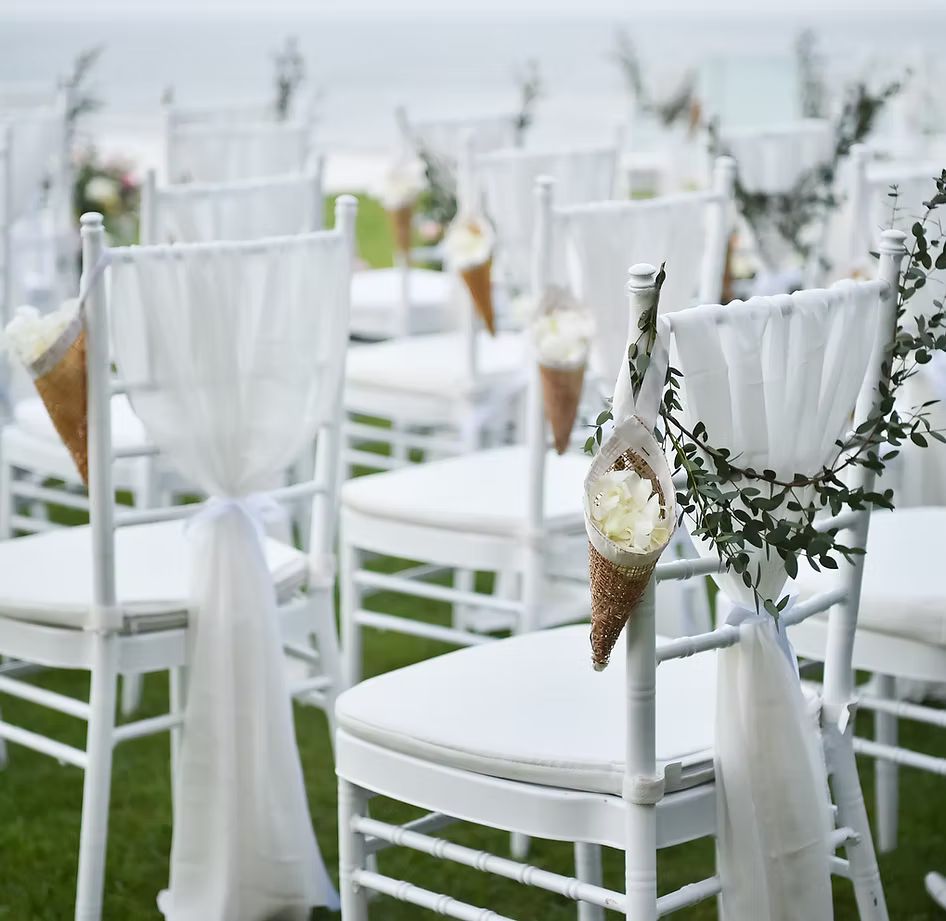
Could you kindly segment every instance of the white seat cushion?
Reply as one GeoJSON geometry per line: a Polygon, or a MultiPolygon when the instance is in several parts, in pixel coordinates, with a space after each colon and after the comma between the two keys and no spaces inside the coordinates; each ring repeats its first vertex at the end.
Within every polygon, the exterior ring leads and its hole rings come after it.
{"type": "MultiPolygon", "coordinates": [[[[401,308],[403,278],[401,268],[382,268],[355,272],[352,279],[351,300],[351,330],[355,335],[376,336],[387,336],[396,334],[397,313],[401,308]]],[[[408,272],[408,298],[409,302],[408,333],[415,334],[442,331],[456,326],[456,311],[453,295],[456,280],[447,273],[412,267],[408,272]]]]}
{"type": "MultiPolygon", "coordinates": [[[[336,713],[339,727],[357,738],[415,757],[480,774],[569,789],[621,795],[625,753],[625,716],[624,657],[616,653],[609,668],[600,674],[592,669],[587,625],[576,625],[522,636],[457,651],[365,681],[339,696],[336,713]]],[[[665,663],[658,668],[656,753],[660,765],[680,765],[667,770],[668,789],[678,789],[711,779],[714,727],[716,654],[712,652],[665,663]]]]}
{"type": "MultiPolygon", "coordinates": [[[[946,507],[918,507],[874,514],[871,519],[858,621],[858,626],[877,632],[946,647],[946,573],[943,550],[946,539],[946,507]]],[[[802,598],[824,591],[838,583],[842,571],[817,573],[802,562],[796,582],[802,598]]]]}
{"type": "MultiPolygon", "coordinates": [[[[132,409],[130,402],[125,395],[116,395],[111,398],[112,440],[113,446],[117,448],[128,448],[140,446],[148,442],[143,425],[132,409]]],[[[24,400],[17,404],[14,410],[14,421],[26,433],[35,437],[58,442],[59,438],[43,402],[39,397],[24,400]]]]}
{"type": "MultiPolygon", "coordinates": [[[[342,486],[342,507],[371,516],[471,533],[482,533],[506,536],[521,533],[526,520],[529,482],[529,460],[526,446],[506,446],[421,464],[412,464],[393,470],[350,479],[342,486]]],[[[583,527],[583,481],[590,462],[588,458],[573,454],[558,455],[550,452],[546,464],[545,520],[550,529],[570,526],[583,527]]]]}
{"type": "MultiPolygon", "coordinates": [[[[87,625],[92,594],[92,554],[89,527],[72,527],[0,542],[0,616],[64,627],[81,628],[87,625]]],[[[178,626],[186,622],[189,593],[189,552],[184,520],[118,528],[115,539],[117,596],[129,629],[178,626]]],[[[307,559],[302,552],[273,540],[266,540],[266,555],[278,596],[285,601],[307,581],[307,559]]]]}
{"type": "MultiPolygon", "coordinates": [[[[468,395],[473,388],[467,372],[465,341],[460,333],[443,333],[431,335],[403,337],[385,342],[366,344],[350,347],[346,362],[346,385],[388,391],[392,390],[447,398],[468,395]]],[[[493,337],[484,332],[478,339],[479,383],[485,388],[500,379],[523,376],[525,367],[525,344],[522,335],[517,333],[500,333],[493,337]]]]}

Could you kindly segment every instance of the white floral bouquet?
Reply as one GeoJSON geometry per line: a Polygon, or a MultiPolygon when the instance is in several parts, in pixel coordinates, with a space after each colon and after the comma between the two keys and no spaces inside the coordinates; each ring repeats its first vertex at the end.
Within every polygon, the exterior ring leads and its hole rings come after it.
{"type": "Polygon", "coordinates": [[[447,264],[451,269],[459,273],[467,287],[475,309],[491,334],[495,336],[495,316],[492,295],[491,269],[493,252],[495,245],[495,233],[485,218],[460,214],[448,227],[443,240],[447,264]]]}
{"type": "Polygon", "coordinates": [[[592,331],[591,317],[566,289],[551,285],[539,300],[538,308],[531,324],[532,337],[540,372],[546,416],[552,429],[554,446],[560,455],[566,450],[579,408],[592,331]]]}
{"type": "Polygon", "coordinates": [[[402,157],[392,161],[388,166],[374,192],[389,215],[397,249],[406,256],[410,251],[413,211],[417,200],[427,187],[424,164],[419,159],[402,157]]]}
{"type": "Polygon", "coordinates": [[[660,556],[670,540],[676,521],[675,491],[666,458],[648,427],[634,414],[619,423],[596,455],[585,481],[584,507],[586,530],[589,540],[589,565],[592,600],[591,642],[593,663],[596,670],[604,669],[621,632],[641,599],[660,556]]]}
{"type": "Polygon", "coordinates": [[[88,427],[87,404],[86,336],[78,299],[66,300],[56,311],[42,314],[33,306],[20,306],[4,331],[3,346],[26,367],[59,435],[69,451],[84,483],[88,476],[88,427]]]}

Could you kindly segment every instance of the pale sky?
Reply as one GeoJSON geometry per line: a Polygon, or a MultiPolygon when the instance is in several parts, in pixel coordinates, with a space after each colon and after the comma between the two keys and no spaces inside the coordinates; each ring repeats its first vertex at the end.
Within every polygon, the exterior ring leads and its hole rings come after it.
{"type": "MultiPolygon", "coordinates": [[[[195,14],[259,15],[354,16],[370,14],[388,17],[400,15],[442,17],[484,14],[601,17],[629,21],[638,13],[650,17],[664,13],[690,11],[709,16],[716,12],[745,12],[768,14],[808,12],[892,13],[889,0],[658,0],[652,3],[641,0],[198,0],[98,0],[0,0],[0,19],[5,14],[24,16],[78,16],[101,15],[136,18],[141,16],[195,14]]],[[[946,0],[899,0],[895,11],[945,11],[946,0]]]]}

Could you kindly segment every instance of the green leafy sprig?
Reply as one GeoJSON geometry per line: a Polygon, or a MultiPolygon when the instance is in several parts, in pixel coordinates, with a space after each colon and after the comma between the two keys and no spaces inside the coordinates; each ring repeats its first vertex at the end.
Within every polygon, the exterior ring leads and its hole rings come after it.
{"type": "Polygon", "coordinates": [[[298,39],[294,36],[290,36],[285,39],[284,45],[273,54],[276,93],[274,106],[277,118],[281,120],[287,119],[291,110],[292,102],[306,75],[305,60],[299,48],[298,39]]]}
{"type": "MultiPolygon", "coordinates": [[[[777,553],[790,577],[795,577],[802,559],[815,569],[838,569],[838,556],[850,562],[864,550],[842,543],[839,528],[817,529],[816,519],[826,513],[836,516],[847,510],[893,507],[893,490],[851,485],[845,474],[862,467],[880,476],[906,441],[925,449],[931,441],[946,443],[946,435],[933,427],[928,413],[933,400],[903,411],[896,401],[901,388],[936,351],[946,351],[946,312],[941,298],[934,300],[931,315],[917,317],[915,323],[905,322],[908,302],[932,280],[933,273],[946,269],[946,237],[935,214],[946,202],[946,169],[934,179],[935,191],[913,225],[911,243],[897,290],[897,327],[893,342],[883,360],[877,400],[867,417],[854,432],[836,442],[832,460],[819,471],[781,475],[770,469],[758,470],[741,464],[728,448],[716,446],[702,421],[690,428],[681,420],[680,371],[669,367],[656,431],[673,462],[674,474],[684,473],[686,484],[678,488],[677,499],[681,521],[687,516],[693,522],[692,534],[713,544],[727,568],[740,575],[745,585],[754,591],[757,605],[777,619],[789,599],[766,599],[759,594],[761,566],[754,573],[750,551],[762,550],[767,558],[777,553]]],[[[657,302],[640,317],[638,338],[628,350],[630,377],[635,396],[639,390],[656,334],[657,302]]],[[[602,442],[602,428],[612,417],[609,409],[599,415],[585,449],[590,453],[602,442]]],[[[894,186],[890,193],[895,214],[900,195],[894,186]]],[[[663,283],[663,265],[657,282],[663,283]]]]}
{"type": "MultiPolygon", "coordinates": [[[[901,90],[902,82],[896,81],[886,85],[877,92],[870,91],[864,83],[858,83],[848,92],[840,115],[835,124],[834,140],[828,160],[803,172],[790,190],[777,193],[750,190],[745,187],[737,170],[734,193],[739,211],[758,237],[767,222],[804,262],[808,261],[817,242],[813,229],[823,217],[840,203],[835,191],[838,168],[854,146],[867,138],[887,102],[901,90]]],[[[732,155],[721,138],[716,124],[711,122],[708,128],[710,149],[713,156],[732,155]]]]}

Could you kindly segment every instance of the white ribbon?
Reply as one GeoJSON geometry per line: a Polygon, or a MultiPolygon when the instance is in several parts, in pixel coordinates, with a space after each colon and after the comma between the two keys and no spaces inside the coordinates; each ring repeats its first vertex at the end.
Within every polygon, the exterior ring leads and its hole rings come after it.
{"type": "Polygon", "coordinates": [[[730,921],[829,921],[833,917],[829,857],[832,817],[824,758],[818,733],[799,683],[795,656],[784,630],[769,616],[720,596],[722,605],[731,604],[723,619],[740,630],[739,643],[719,651],[718,667],[715,765],[717,790],[719,870],[722,882],[722,916],[730,921]]]}

